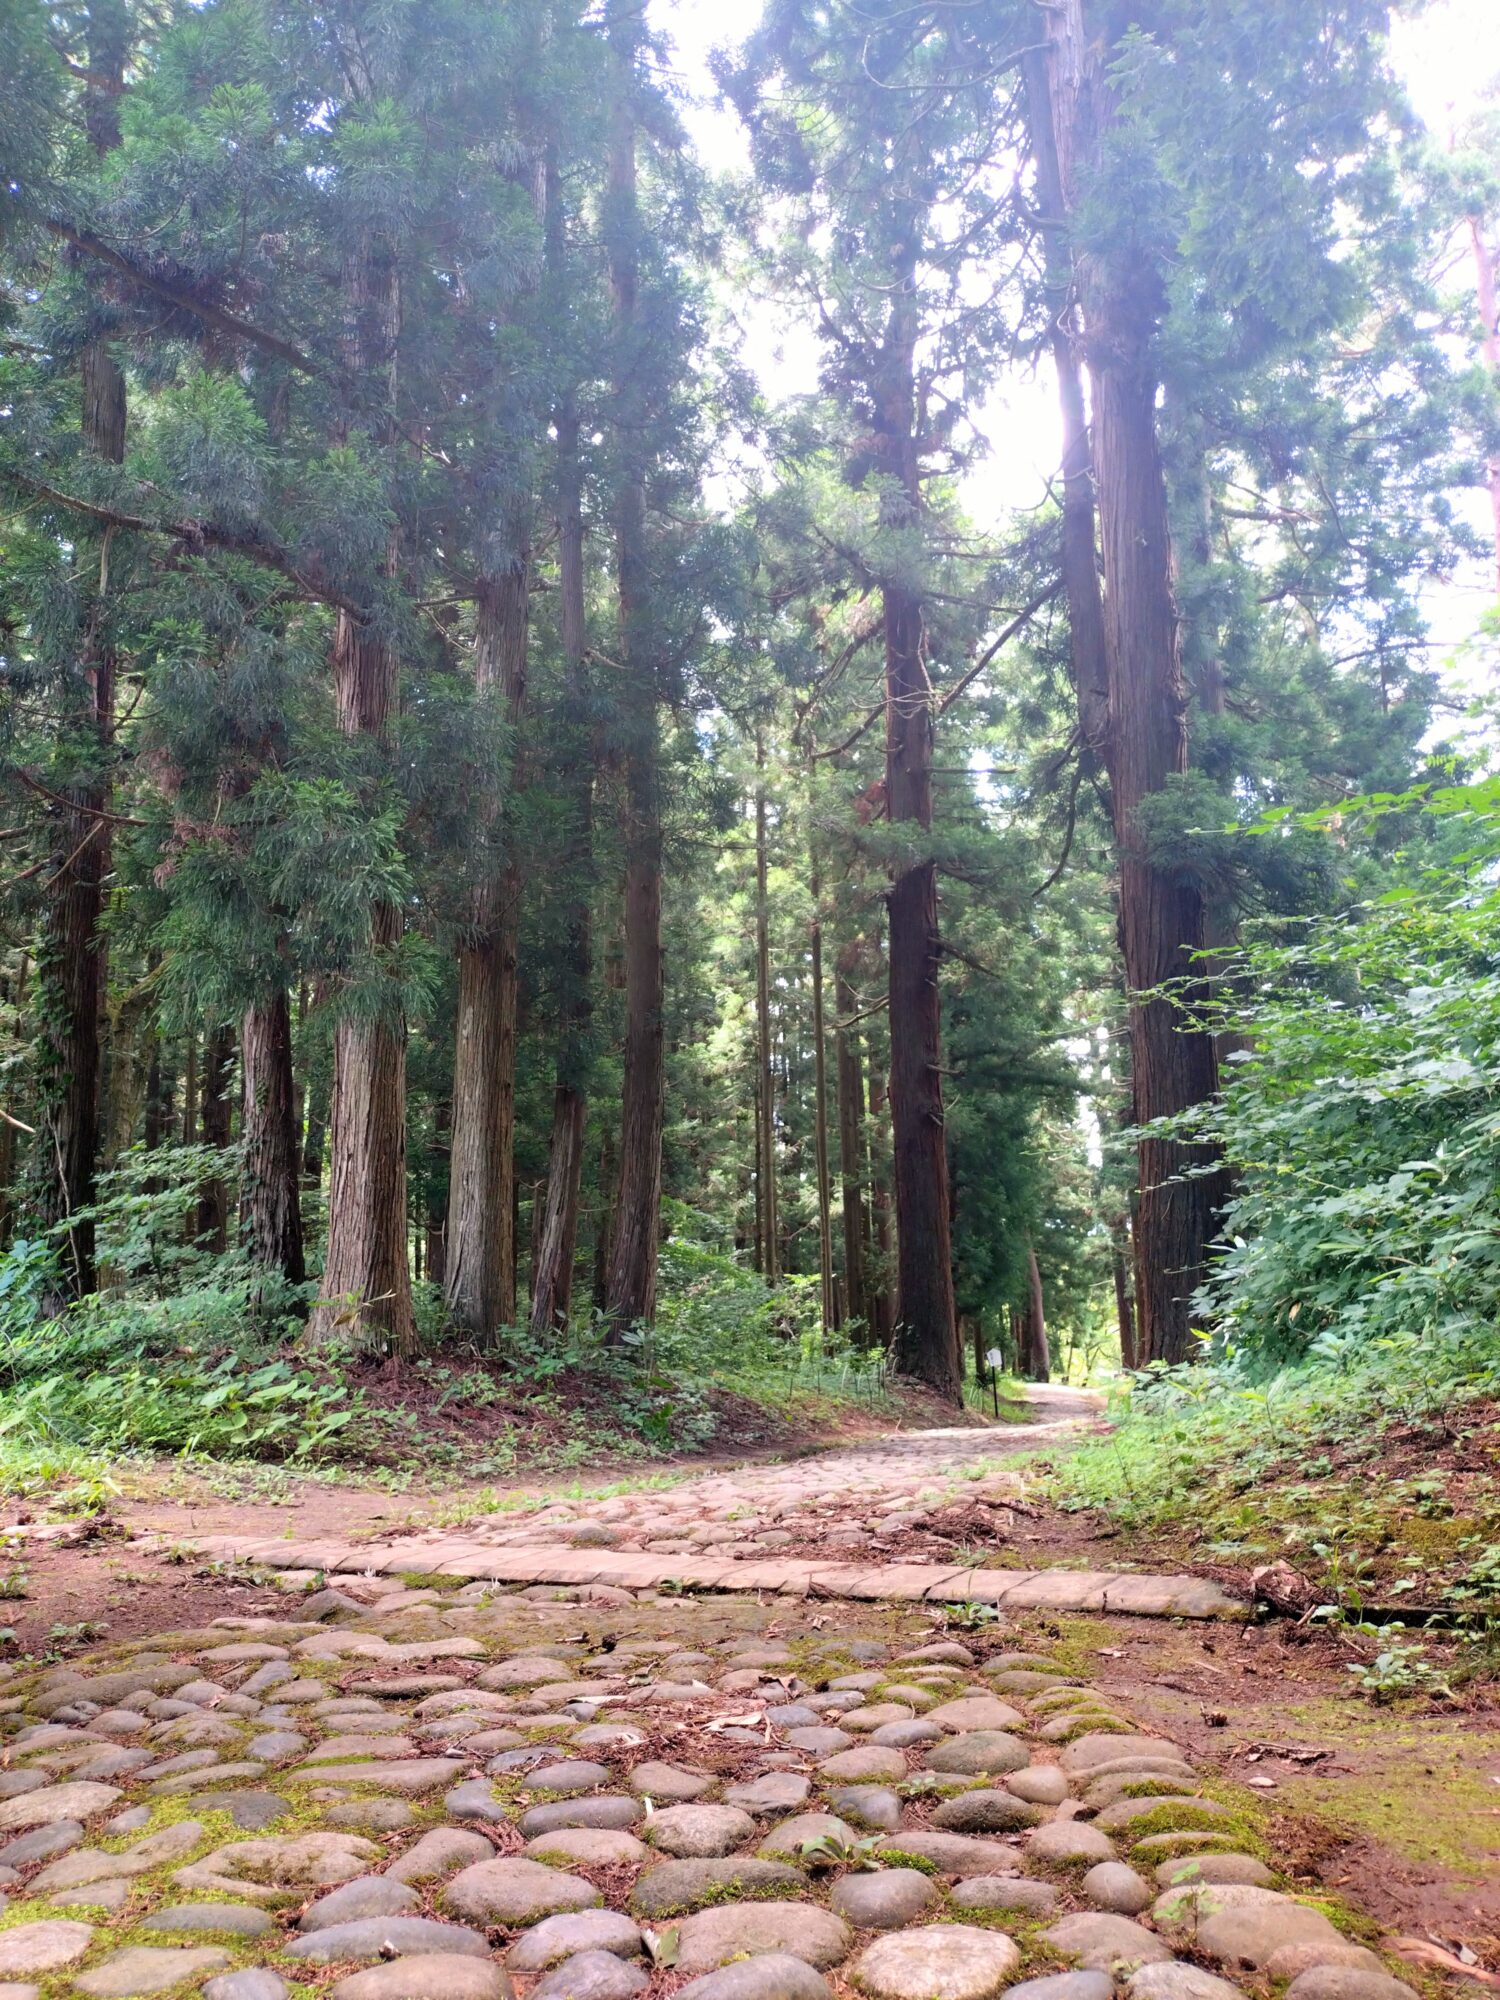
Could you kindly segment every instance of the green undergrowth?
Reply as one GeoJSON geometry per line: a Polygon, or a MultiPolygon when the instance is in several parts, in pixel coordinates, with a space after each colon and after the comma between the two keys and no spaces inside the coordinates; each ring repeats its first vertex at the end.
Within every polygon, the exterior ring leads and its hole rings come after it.
{"type": "Polygon", "coordinates": [[[1486,1643],[1500,1610],[1500,1433],[1494,1400],[1500,1393],[1500,1342],[1432,1353],[1388,1342],[1339,1368],[1314,1360],[1257,1379],[1229,1366],[1186,1368],[1147,1382],[1114,1404],[1110,1430],[1047,1465],[1047,1496],[1065,1510],[1099,1510],[1128,1531],[1160,1534],[1197,1558],[1253,1565],[1282,1558],[1301,1572],[1347,1617],[1434,1612],[1486,1643]]]}
{"type": "Polygon", "coordinates": [[[0,1493],[100,1512],[113,1496],[114,1467],[172,1460],[230,1498],[282,1500],[304,1479],[369,1481],[388,1488],[562,1477],[603,1459],[643,1465],[715,1446],[834,1426],[854,1408],[892,1410],[883,1355],[819,1325],[817,1284],[793,1277],[770,1286],[714,1240],[707,1219],[671,1204],[673,1232],[662,1248],[657,1324],[613,1343],[591,1309],[548,1337],[504,1327],[483,1343],[456,1340],[433,1288],[417,1286],[418,1352],[395,1366],[364,1332],[353,1301],[332,1334],[313,1335],[308,1316],[318,1285],[269,1291],[238,1247],[217,1254],[192,1241],[185,1223],[207,1179],[235,1182],[237,1156],[189,1146],[130,1156],[104,1177],[93,1217],[107,1284],[54,1318],[42,1306],[55,1285],[56,1249],[48,1239],[17,1240],[0,1260],[0,1493]]]}

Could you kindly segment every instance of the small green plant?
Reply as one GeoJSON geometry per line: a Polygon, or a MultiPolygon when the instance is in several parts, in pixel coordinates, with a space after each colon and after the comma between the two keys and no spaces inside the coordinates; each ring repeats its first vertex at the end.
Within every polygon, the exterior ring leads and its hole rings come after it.
{"type": "Polygon", "coordinates": [[[30,1595],[30,1575],[24,1567],[17,1567],[0,1576],[0,1599],[24,1599],[30,1595]]]}
{"type": "Polygon", "coordinates": [[[1374,1626],[1365,1622],[1349,1629],[1374,1641],[1378,1648],[1373,1658],[1349,1663],[1347,1668],[1358,1692],[1379,1705],[1404,1696],[1435,1695],[1451,1698],[1453,1692],[1444,1678],[1427,1660],[1424,1646],[1405,1637],[1405,1628],[1395,1625],[1374,1626]]]}
{"type": "Polygon", "coordinates": [[[881,1834],[849,1838],[835,1833],[800,1842],[797,1849],[798,1856],[804,1865],[815,1870],[844,1866],[862,1872],[877,1870],[883,1865],[880,1849],[881,1834]]]}
{"type": "Polygon", "coordinates": [[[978,1630],[997,1622],[1000,1617],[998,1606],[970,1599],[944,1607],[944,1623],[948,1628],[963,1630],[978,1630]]]}

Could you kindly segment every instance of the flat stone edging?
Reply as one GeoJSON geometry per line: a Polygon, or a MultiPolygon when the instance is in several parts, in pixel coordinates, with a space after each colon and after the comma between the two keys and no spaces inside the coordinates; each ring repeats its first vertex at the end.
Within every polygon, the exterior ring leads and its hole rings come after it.
{"type": "Polygon", "coordinates": [[[1248,1619],[1251,1607],[1213,1581],[1188,1575],[1060,1570],[1015,1571],[904,1563],[877,1565],[800,1560],[748,1560],[686,1555],[658,1556],[547,1546],[500,1548],[453,1539],[361,1544],[222,1536],[196,1537],[187,1542],[155,1534],[138,1540],[136,1546],[191,1548],[202,1555],[278,1568],[319,1570],[328,1573],[447,1575],[469,1581],[651,1589],[669,1583],[700,1590],[770,1592],[794,1596],[946,1603],[974,1602],[1019,1609],[1121,1613],[1206,1620],[1248,1619]]]}

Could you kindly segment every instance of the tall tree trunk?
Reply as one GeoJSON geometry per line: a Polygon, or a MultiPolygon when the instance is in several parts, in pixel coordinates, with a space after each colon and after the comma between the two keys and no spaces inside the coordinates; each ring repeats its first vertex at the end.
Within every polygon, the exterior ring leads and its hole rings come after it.
{"type": "MultiPolygon", "coordinates": [[[[43,1303],[53,1313],[95,1287],[94,1226],[69,1220],[94,1199],[100,1132],[103,998],[106,985],[106,945],[101,923],[112,862],[109,813],[116,668],[110,593],[112,528],[99,537],[81,537],[75,556],[80,575],[91,569],[76,675],[65,699],[77,732],[79,777],[63,786],[56,813],[37,948],[36,1205],[41,1225],[69,1224],[60,1241],[60,1286],[43,1303]]],[[[100,160],[120,144],[119,104],[129,46],[129,15],[124,0],[94,0],[88,15],[88,75],[84,111],[89,146],[100,160]]],[[[127,411],[125,380],[106,334],[90,341],[82,355],[82,433],[86,451],[117,465],[124,459],[127,411]]]]}
{"type": "MultiPolygon", "coordinates": [[[[1218,1089],[1213,1036],[1187,1028],[1159,988],[1195,975],[1194,955],[1204,946],[1204,899],[1194,881],[1152,861],[1138,820],[1141,806],[1187,768],[1186,703],[1173,581],[1166,487],[1157,433],[1155,335],[1162,302],[1161,275],[1126,244],[1074,254],[1093,398],[1093,445],[1104,577],[1105,645],[1109,682],[1108,761],[1120,879],[1120,945],[1129,989],[1133,1116],[1137,1126],[1202,1104],[1218,1089]]],[[[1189,1298],[1202,1280],[1222,1194],[1222,1176],[1199,1170],[1209,1163],[1202,1151],[1151,1135],[1138,1141],[1138,1339],[1143,1357],[1176,1363],[1192,1349],[1189,1298]]],[[[1108,52],[1087,37],[1081,0],[1067,0],[1048,13],[1050,80],[1062,186],[1070,214],[1077,211],[1080,182],[1098,162],[1098,136],[1111,117],[1108,52]]]]}
{"type": "Polygon", "coordinates": [[[887,1096],[885,1078],[872,1048],[869,1053],[869,1074],[871,1226],[877,1270],[869,1279],[867,1287],[872,1343],[885,1352],[892,1352],[896,1305],[892,1283],[892,1200],[885,1164],[887,1125],[887,1096]]]}
{"type": "MultiPolygon", "coordinates": [[[[925,638],[921,600],[906,583],[888,579],[882,584],[886,693],[886,807],[892,825],[906,828],[907,853],[896,862],[889,898],[890,1085],[897,1237],[897,1319],[894,1354],[897,1369],[955,1401],[961,1393],[961,1374],[953,1283],[941,1044],[940,947],[936,864],[926,852],[932,823],[933,695],[924,660],[925,638]]],[[[916,215],[910,217],[905,262],[892,292],[882,349],[875,421],[888,488],[882,502],[883,525],[908,533],[921,514],[921,498],[916,436],[916,215]]]]}
{"type": "Polygon", "coordinates": [[[1034,1247],[1028,1244],[1027,1260],[1028,1282],[1028,1304],[1027,1315],[1029,1378],[1039,1383],[1049,1382],[1051,1375],[1051,1358],[1046,1327],[1042,1280],[1034,1247]]]}
{"type": "MultiPolygon", "coordinates": [[[[329,1145],[328,1220],[323,1288],[326,1301],[315,1323],[322,1333],[351,1316],[399,1356],[413,1355],[416,1341],[407,1236],[406,1117],[407,1025],[396,982],[404,919],[399,905],[380,902],[371,912],[371,958],[387,982],[377,1008],[354,1015],[342,1009],[334,1030],[329,1145]]],[[[401,306],[397,244],[391,234],[364,226],[347,247],[343,277],[344,332],[341,357],[346,374],[370,401],[387,449],[393,449],[389,420],[394,409],[401,306]]],[[[337,614],[332,658],[336,725],[345,737],[383,748],[399,701],[400,665],[392,640],[381,621],[360,622],[344,610],[337,614]]],[[[392,529],[385,552],[384,571],[394,578],[400,557],[396,528],[392,529]]],[[[361,89],[373,97],[373,83],[361,72],[361,89]]]]}
{"type": "Polygon", "coordinates": [[[853,942],[840,949],[835,962],[835,1058],[839,1135],[845,1310],[849,1321],[861,1324],[867,1336],[871,1330],[865,1251],[868,1226],[864,1198],[864,1129],[865,1101],[860,1039],[853,1017],[858,1007],[852,976],[858,956],[858,944],[853,942]]]}
{"type": "MultiPolygon", "coordinates": [[[[508,857],[477,891],[469,940],[460,950],[445,1295],[454,1324],[475,1339],[486,1340],[516,1318],[516,1248],[513,1222],[515,1070],[517,1045],[519,870],[508,857]]],[[[525,700],[529,593],[527,553],[522,549],[509,572],[480,580],[477,596],[476,687],[482,698],[500,700],[512,729],[519,723],[525,700]]],[[[497,807],[493,818],[498,832],[502,817],[497,807]]]]}
{"type": "Polygon", "coordinates": [[[241,1223],[250,1259],[260,1270],[278,1272],[291,1284],[301,1284],[306,1276],[300,1197],[300,1164],[295,1115],[291,1016],[286,989],[278,988],[268,997],[246,1009],[241,1022],[241,1095],[244,1166],[241,1223]]]}
{"type": "MultiPolygon", "coordinates": [[[[199,1125],[202,1143],[221,1151],[229,1145],[231,1128],[230,1075],[236,1049],[233,1027],[218,1026],[210,1030],[205,1041],[204,1062],[199,1109],[199,1125]]],[[[228,1185],[220,1176],[203,1185],[199,1197],[196,1234],[201,1245],[221,1254],[228,1245],[228,1185]]]]}
{"type": "Polygon", "coordinates": [[[427,1181],[427,1195],[424,1235],[424,1264],[426,1281],[442,1290],[445,1283],[447,1250],[447,1231],[451,1174],[451,1131],[452,1109],[449,1099],[441,1097],[434,1107],[432,1143],[427,1181]]]}
{"type": "Polygon", "coordinates": [[[197,1030],[189,1030],[186,1040],[182,1080],[181,1119],[179,1134],[179,1142],[185,1146],[197,1143],[199,1135],[198,1126],[199,1082],[197,1030]]]}
{"type": "Polygon", "coordinates": [[[758,1214],[760,1221],[760,1252],[757,1266],[769,1284],[777,1284],[780,1274],[780,1251],[778,1225],[775,1089],[772,1048],[767,845],[766,754],[763,729],[756,730],[755,870],[756,894],[755,923],[757,1060],[757,1140],[758,1214]]]}
{"type": "MultiPolygon", "coordinates": [[[[565,865],[568,885],[558,1007],[556,1074],[547,1179],[532,1287],[532,1331],[537,1335],[567,1322],[571,1305],[586,1127],[592,1017],[592,915],[590,898],[593,842],[594,733],[589,723],[579,420],[571,399],[565,399],[557,420],[559,590],[561,635],[566,685],[569,762],[566,778],[571,814],[565,865]]],[[[555,194],[548,201],[549,222],[561,212],[555,194]]]]}
{"type": "Polygon", "coordinates": [[[810,932],[814,1070],[814,1160],[816,1184],[822,1324],[828,1330],[841,1324],[834,1278],[831,1214],[830,1158],[827,1096],[825,1003],[822,947],[821,874],[814,854],[810,882],[812,909],[810,932]]]}
{"type": "Polygon", "coordinates": [[[1125,1227],[1122,1222],[1111,1231],[1111,1257],[1122,1368],[1132,1370],[1138,1366],[1134,1315],[1125,1227]]]}
{"type": "Polygon", "coordinates": [[[1042,219],[1045,288],[1053,359],[1057,377],[1062,431],[1062,573],[1069,620],[1070,653],[1078,720],[1080,755],[1087,769],[1102,770],[1109,725],[1109,687],[1097,546],[1092,458],[1085,401],[1071,253],[1066,230],[1066,208],[1050,94],[1046,51],[1037,46],[1027,52],[1024,68],[1042,219]]]}
{"type": "Polygon", "coordinates": [[[606,1285],[606,1314],[612,1339],[654,1315],[661,1198],[664,1109],[664,979],[661,929],[662,853],[657,686],[652,664],[649,607],[647,602],[645,458],[649,448],[643,376],[648,364],[638,304],[638,237],[640,225],[636,180],[635,69],[643,22],[636,0],[608,0],[607,23],[613,70],[606,231],[613,317],[612,384],[615,423],[624,461],[614,502],[623,744],[625,1022],[619,1176],[606,1285]]]}

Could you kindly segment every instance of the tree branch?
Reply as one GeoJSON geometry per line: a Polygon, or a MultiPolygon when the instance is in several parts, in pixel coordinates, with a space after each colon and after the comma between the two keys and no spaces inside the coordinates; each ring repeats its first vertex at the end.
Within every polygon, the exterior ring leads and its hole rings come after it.
{"type": "Polygon", "coordinates": [[[304,373],[317,376],[327,372],[291,342],[227,310],[196,299],[193,294],[143,268],[130,257],[90,232],[81,231],[55,218],[47,223],[49,232],[78,251],[108,265],[139,288],[193,315],[206,324],[258,347],[304,373]]]}
{"type": "Polygon", "coordinates": [[[940,718],[967,690],[989,665],[1005,644],[1029,624],[1039,611],[1049,604],[1060,594],[1062,586],[1059,580],[1031,601],[1001,632],[975,665],[949,689],[938,704],[934,714],[940,718]]]}
{"type": "Polygon", "coordinates": [[[290,579],[304,596],[342,611],[362,625],[368,612],[344,592],[297,565],[288,551],[256,535],[253,531],[232,530],[206,520],[153,520],[62,491],[9,467],[0,476],[37,498],[101,523],[141,533],[162,533],[194,552],[215,549],[247,558],[290,579]]]}

